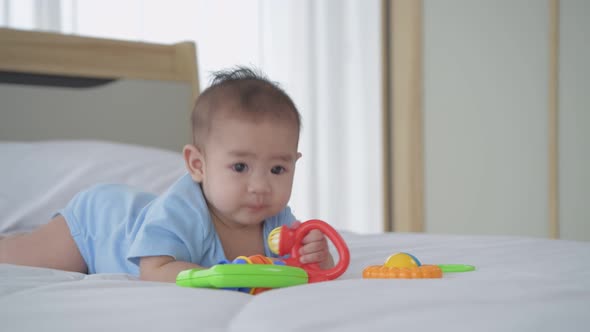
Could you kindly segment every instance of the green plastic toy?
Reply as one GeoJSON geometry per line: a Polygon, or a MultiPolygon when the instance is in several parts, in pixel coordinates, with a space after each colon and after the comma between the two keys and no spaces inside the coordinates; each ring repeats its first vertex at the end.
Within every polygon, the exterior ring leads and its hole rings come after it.
{"type": "Polygon", "coordinates": [[[267,288],[278,288],[299,285],[308,283],[308,274],[301,268],[283,265],[245,264],[219,264],[206,269],[191,269],[183,271],[177,276],[176,284],[185,287],[216,288],[264,287],[267,288]]]}

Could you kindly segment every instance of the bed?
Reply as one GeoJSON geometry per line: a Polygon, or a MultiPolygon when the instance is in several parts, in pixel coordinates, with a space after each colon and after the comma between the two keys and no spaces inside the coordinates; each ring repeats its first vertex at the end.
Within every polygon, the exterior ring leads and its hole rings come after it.
{"type": "MultiPolygon", "coordinates": [[[[254,296],[236,291],[180,287],[173,284],[140,281],[132,276],[121,274],[87,275],[56,270],[0,264],[0,323],[3,331],[210,331],[389,331],[586,331],[590,325],[590,267],[590,243],[527,237],[405,233],[358,234],[339,229],[350,250],[350,265],[344,274],[336,280],[275,289],[254,296]],[[395,252],[409,252],[425,264],[469,264],[476,267],[475,272],[445,273],[441,279],[363,279],[362,272],[366,266],[383,264],[387,257],[395,252]]],[[[78,44],[97,49],[109,44],[106,55],[121,57],[130,49],[146,53],[169,54],[176,58],[176,45],[156,45],[0,29],[0,71],[25,74],[0,83],[0,234],[12,234],[30,230],[43,223],[76,192],[92,184],[103,182],[125,183],[156,193],[161,192],[185,171],[179,148],[187,138],[183,126],[188,109],[198,90],[193,46],[188,45],[188,65],[167,68],[189,68],[191,75],[145,74],[139,68],[132,72],[119,67],[105,75],[103,71],[88,72],[97,62],[85,62],[81,72],[73,73],[64,65],[54,66],[54,71],[8,62],[7,57],[25,59],[39,49],[76,48],[78,44]],[[114,102],[114,96],[144,96],[158,93],[165,95],[151,98],[172,103],[157,105],[154,110],[146,110],[153,100],[139,106],[139,112],[147,112],[139,123],[148,133],[162,128],[157,124],[173,116],[179,136],[150,140],[140,131],[108,131],[104,126],[109,118],[92,119],[86,129],[73,131],[59,122],[71,123],[77,117],[71,112],[86,112],[89,106],[95,111],[133,102],[114,102]],[[86,88],[50,87],[27,83],[26,75],[40,75],[46,79],[80,77],[103,82],[86,88]],[[122,81],[128,81],[135,92],[113,92],[129,88],[122,81]],[[32,99],[55,108],[34,106],[32,99]],[[80,94],[86,95],[84,101],[70,101],[80,94]],[[109,95],[107,106],[100,104],[109,95]],[[98,96],[90,90],[99,89],[98,96]]],[[[109,120],[133,126],[142,113],[126,114],[109,120]]],[[[129,111],[130,107],[122,107],[110,116],[129,111]]],[[[26,61],[38,64],[34,57],[26,61]]]]}

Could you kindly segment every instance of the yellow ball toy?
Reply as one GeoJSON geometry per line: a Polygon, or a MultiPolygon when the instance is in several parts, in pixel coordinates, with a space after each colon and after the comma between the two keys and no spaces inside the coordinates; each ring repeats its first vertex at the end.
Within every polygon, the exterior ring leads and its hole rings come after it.
{"type": "Polygon", "coordinates": [[[412,255],[407,253],[399,253],[393,254],[389,256],[383,266],[392,267],[397,267],[399,268],[404,267],[409,268],[414,267],[418,267],[422,265],[418,259],[412,255]]]}

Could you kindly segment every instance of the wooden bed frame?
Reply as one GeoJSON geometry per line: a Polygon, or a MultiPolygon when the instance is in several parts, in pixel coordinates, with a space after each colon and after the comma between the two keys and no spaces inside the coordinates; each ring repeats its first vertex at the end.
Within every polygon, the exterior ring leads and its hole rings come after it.
{"type": "MultiPolygon", "coordinates": [[[[0,28],[0,119],[0,140],[87,139],[104,139],[159,147],[176,150],[188,139],[188,115],[199,92],[199,86],[195,44],[191,42],[182,42],[170,45],[77,36],[53,33],[0,28]],[[132,81],[136,85],[147,85],[150,90],[129,92],[122,95],[150,97],[144,105],[135,105],[138,98],[118,102],[111,100],[101,108],[99,104],[102,100],[114,98],[119,93],[105,92],[91,98],[89,102],[96,109],[86,116],[112,109],[114,104],[122,107],[115,114],[127,113],[130,103],[138,107],[137,114],[131,113],[112,119],[111,123],[129,119],[129,126],[138,126],[138,117],[144,118],[140,124],[146,132],[159,132],[160,120],[179,121],[176,134],[172,124],[168,124],[166,137],[181,134],[167,142],[145,141],[146,137],[131,137],[129,133],[113,134],[113,125],[103,131],[93,130],[96,123],[88,123],[91,127],[88,131],[79,128],[83,123],[82,106],[75,110],[57,110],[54,117],[59,122],[78,121],[68,127],[76,127],[77,131],[72,134],[67,133],[67,126],[54,125],[46,115],[37,112],[47,112],[44,105],[50,105],[74,90],[68,88],[58,96],[50,97],[50,101],[41,98],[41,110],[31,110],[29,105],[24,109],[19,109],[31,98],[27,97],[11,101],[15,87],[12,81],[2,81],[2,75],[17,76],[20,80],[17,85],[28,85],[21,81],[30,77],[58,77],[66,80],[70,78],[93,79],[108,81],[132,81]],[[158,100],[158,96],[152,96],[154,91],[175,89],[180,86],[182,90],[168,100],[187,98],[179,101],[177,105],[159,105],[166,110],[149,110],[151,100],[158,100]],[[166,119],[172,114],[176,114],[177,120],[166,119]],[[167,85],[163,88],[157,86],[157,81],[167,85]],[[78,135],[86,132],[90,133],[87,137],[78,135]],[[179,107],[185,108],[179,113],[179,107]]],[[[35,93],[32,99],[49,92],[29,88],[26,94],[35,93]]],[[[66,103],[63,108],[74,108],[66,103]]],[[[89,122],[93,122],[95,118],[87,117],[89,122]]],[[[76,101],[75,105],[85,104],[76,101]]],[[[104,122],[110,122],[105,117],[104,122]]]]}

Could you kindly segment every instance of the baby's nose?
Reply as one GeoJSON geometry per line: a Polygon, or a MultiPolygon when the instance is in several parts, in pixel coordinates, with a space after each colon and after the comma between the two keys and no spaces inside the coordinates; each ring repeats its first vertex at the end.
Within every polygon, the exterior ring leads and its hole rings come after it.
{"type": "Polygon", "coordinates": [[[270,192],[270,182],[268,176],[262,175],[255,175],[250,178],[249,184],[248,191],[252,193],[263,194],[261,193],[266,193],[270,192]]]}

